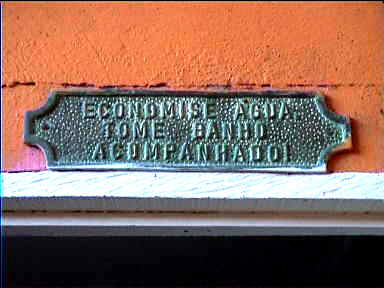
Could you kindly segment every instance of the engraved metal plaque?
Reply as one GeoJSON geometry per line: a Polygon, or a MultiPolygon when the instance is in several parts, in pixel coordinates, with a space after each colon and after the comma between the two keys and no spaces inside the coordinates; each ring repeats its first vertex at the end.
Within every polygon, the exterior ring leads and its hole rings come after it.
{"type": "Polygon", "coordinates": [[[77,90],[55,91],[51,94],[46,105],[36,111],[27,111],[25,121],[25,143],[39,146],[45,153],[48,168],[59,170],[103,170],[122,169],[145,170],[244,171],[311,172],[326,172],[326,161],[333,152],[351,147],[351,126],[347,117],[333,113],[327,109],[323,96],[316,92],[267,91],[259,92],[217,92],[133,90],[113,90],[77,90]]]}

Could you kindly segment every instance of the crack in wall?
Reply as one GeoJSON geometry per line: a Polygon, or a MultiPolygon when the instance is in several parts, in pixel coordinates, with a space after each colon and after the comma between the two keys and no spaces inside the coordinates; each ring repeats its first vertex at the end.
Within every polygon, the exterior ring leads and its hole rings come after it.
{"type": "Polygon", "coordinates": [[[53,85],[60,86],[64,88],[86,88],[109,89],[119,89],[126,88],[137,89],[144,88],[142,89],[163,88],[185,88],[192,89],[190,88],[205,89],[226,89],[224,90],[243,88],[247,89],[268,88],[273,88],[274,86],[280,88],[284,87],[289,88],[325,88],[336,89],[340,87],[374,87],[379,86],[372,83],[364,84],[348,83],[350,84],[332,83],[317,84],[299,83],[290,83],[283,85],[274,85],[271,83],[256,83],[216,84],[197,85],[181,87],[173,87],[166,82],[161,82],[149,84],[117,84],[97,85],[93,83],[82,82],[78,83],[73,83],[65,82],[61,83],[47,82],[41,82],[39,83],[32,81],[25,82],[15,81],[8,84],[2,84],[1,89],[14,88],[21,86],[37,86],[38,84],[47,85],[53,85]]]}
{"type": "Polygon", "coordinates": [[[15,81],[11,83],[7,85],[8,84],[3,84],[2,83],[1,88],[14,88],[18,86],[36,86],[36,82],[31,81],[29,82],[23,82],[15,81]]]}

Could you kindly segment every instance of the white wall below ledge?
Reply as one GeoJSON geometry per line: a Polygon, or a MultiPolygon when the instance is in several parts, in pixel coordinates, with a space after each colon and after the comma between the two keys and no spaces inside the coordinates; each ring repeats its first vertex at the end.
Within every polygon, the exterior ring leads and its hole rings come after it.
{"type": "Polygon", "coordinates": [[[2,184],[3,210],[12,212],[23,211],[119,211],[136,212],[140,211],[161,212],[283,212],[323,212],[380,213],[384,212],[384,173],[337,173],[312,175],[257,173],[161,172],[71,172],[46,171],[42,172],[2,173],[2,184]]]}

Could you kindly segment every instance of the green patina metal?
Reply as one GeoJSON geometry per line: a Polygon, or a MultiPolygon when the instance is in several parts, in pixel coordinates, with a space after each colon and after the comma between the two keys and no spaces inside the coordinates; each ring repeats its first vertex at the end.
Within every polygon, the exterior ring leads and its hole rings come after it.
{"type": "Polygon", "coordinates": [[[25,128],[25,143],[41,147],[45,153],[48,167],[52,169],[65,170],[99,170],[122,169],[145,170],[242,171],[326,172],[326,163],[330,154],[351,142],[351,130],[349,118],[327,111],[323,96],[316,92],[271,91],[253,92],[225,92],[130,90],[70,90],[53,91],[44,107],[26,113],[25,128]]]}

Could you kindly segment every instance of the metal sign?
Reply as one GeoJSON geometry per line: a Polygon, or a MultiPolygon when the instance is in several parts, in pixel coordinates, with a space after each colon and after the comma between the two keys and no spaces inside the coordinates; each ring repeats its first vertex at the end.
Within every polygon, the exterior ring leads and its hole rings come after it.
{"type": "Polygon", "coordinates": [[[224,92],[120,90],[76,90],[54,91],[50,96],[47,103],[40,109],[26,112],[25,125],[25,143],[38,146],[44,151],[49,168],[59,170],[109,170],[122,169],[145,170],[242,171],[314,172],[326,172],[326,161],[333,152],[350,147],[351,143],[351,126],[348,118],[334,113],[327,110],[323,96],[316,92],[266,91],[260,92],[224,92]]]}

